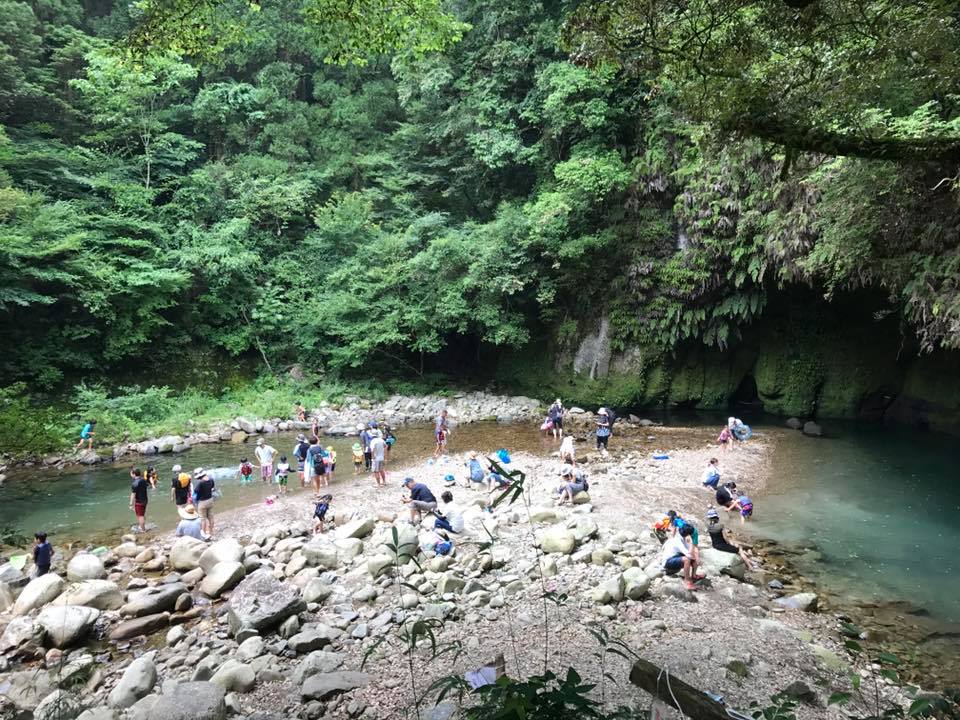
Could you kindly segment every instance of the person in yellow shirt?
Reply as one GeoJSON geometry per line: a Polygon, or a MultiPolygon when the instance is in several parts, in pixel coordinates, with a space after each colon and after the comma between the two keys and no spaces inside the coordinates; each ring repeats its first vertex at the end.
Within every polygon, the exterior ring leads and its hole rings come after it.
{"type": "Polygon", "coordinates": [[[333,474],[335,470],[337,455],[332,446],[328,446],[327,449],[328,457],[326,458],[325,475],[324,485],[329,485],[333,478],[333,474]]]}

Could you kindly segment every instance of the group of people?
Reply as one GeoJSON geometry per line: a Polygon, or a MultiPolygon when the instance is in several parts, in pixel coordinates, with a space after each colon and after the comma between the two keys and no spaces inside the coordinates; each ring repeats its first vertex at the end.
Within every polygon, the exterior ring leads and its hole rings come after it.
{"type": "MultiPolygon", "coordinates": [[[[558,397],[547,410],[547,415],[541,427],[541,432],[552,433],[555,440],[559,439],[560,441],[572,440],[569,435],[564,437],[564,418],[567,411],[558,397]]],[[[609,441],[613,433],[613,427],[615,420],[615,413],[602,406],[598,411],[595,420],[595,427],[596,449],[607,454],[609,441]]],[[[565,451],[561,445],[561,456],[565,451]]]]}

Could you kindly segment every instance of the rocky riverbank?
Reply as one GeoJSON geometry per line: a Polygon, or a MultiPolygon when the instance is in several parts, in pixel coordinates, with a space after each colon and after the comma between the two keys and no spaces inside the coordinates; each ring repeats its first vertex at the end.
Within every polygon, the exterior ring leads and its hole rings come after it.
{"type": "MultiPolygon", "coordinates": [[[[600,664],[601,647],[590,631],[600,629],[695,686],[723,695],[730,705],[743,708],[789,686],[805,698],[804,717],[826,717],[825,698],[846,685],[846,661],[831,617],[795,609],[816,609],[816,597],[768,587],[768,575],[748,571],[738,557],[703,547],[707,582],[694,594],[660,572],[659,544],[648,528],[669,507],[699,521],[709,495],[699,486],[703,463],[714,451],[711,430],[662,428],[627,423],[620,426],[608,458],[590,452],[581,458],[590,480],[589,494],[573,506],[554,506],[557,460],[518,453],[511,465],[527,472],[523,499],[487,514],[480,508],[488,495],[458,486],[452,491],[468,525],[452,557],[422,553],[415,564],[404,550],[422,539],[405,518],[398,485],[377,489],[366,476],[334,488],[335,527],[315,538],[309,530],[310,504],[302,495],[222,515],[215,543],[168,537],[125,538],[114,547],[59,560],[52,574],[29,582],[9,565],[0,567],[3,672],[0,676],[0,716],[53,720],[57,706],[85,720],[192,718],[389,718],[411,716],[415,686],[418,697],[437,678],[476,669],[502,653],[510,676],[527,676],[543,669],[544,657],[555,672],[574,665],[588,681],[600,683],[605,672],[617,679],[594,691],[608,703],[647,707],[650,699],[627,683],[628,663],[609,653],[600,664]],[[428,619],[438,647],[459,649],[434,660],[425,638],[408,660],[402,635],[418,619],[428,619]],[[388,547],[397,532],[400,553],[388,547]],[[543,602],[544,588],[555,601],[543,602]]],[[[756,493],[768,471],[770,438],[759,438],[723,458],[723,475],[756,493]]],[[[463,456],[390,471],[393,479],[409,472],[439,493],[445,474],[463,475],[463,456]]],[[[423,700],[422,717],[451,717],[457,708],[423,700]]],[[[585,440],[589,417],[572,415],[570,425],[585,440]]]]}

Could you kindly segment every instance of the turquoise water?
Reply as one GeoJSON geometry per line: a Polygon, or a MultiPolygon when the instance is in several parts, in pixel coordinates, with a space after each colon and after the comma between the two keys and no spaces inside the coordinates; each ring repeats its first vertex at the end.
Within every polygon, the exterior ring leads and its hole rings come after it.
{"type": "Polygon", "coordinates": [[[790,432],[777,447],[773,457],[774,478],[758,505],[753,531],[804,550],[791,561],[806,576],[823,583],[837,596],[865,603],[908,603],[928,617],[946,623],[960,623],[960,443],[955,437],[906,429],[885,429],[825,421],[825,428],[833,437],[809,438],[790,432]]]}

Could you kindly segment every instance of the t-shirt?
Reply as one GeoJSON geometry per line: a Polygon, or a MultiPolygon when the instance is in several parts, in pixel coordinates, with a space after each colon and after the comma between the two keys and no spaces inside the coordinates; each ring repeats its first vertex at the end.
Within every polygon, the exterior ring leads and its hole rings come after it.
{"type": "Polygon", "coordinates": [[[481,482],[484,477],[484,470],[480,463],[477,459],[471,459],[468,464],[470,475],[470,479],[475,482],[481,482]]]}
{"type": "Polygon", "coordinates": [[[731,492],[725,486],[719,486],[716,491],[716,499],[717,503],[725,507],[730,504],[733,499],[731,492]]]}
{"type": "Polygon", "coordinates": [[[277,465],[276,472],[277,476],[285,476],[289,475],[290,467],[289,463],[281,463],[277,465]]]}
{"type": "Polygon", "coordinates": [[[666,560],[679,554],[690,558],[691,552],[680,533],[672,536],[664,543],[663,550],[663,559],[666,560]]]}
{"type": "Polygon", "coordinates": [[[326,451],[319,445],[313,445],[308,448],[306,463],[312,467],[317,464],[316,458],[322,458],[326,451]]]}
{"type": "Polygon", "coordinates": [[[92,426],[89,422],[82,427],[81,433],[81,438],[87,438],[90,434],[92,430],[92,426]]]}
{"type": "Polygon", "coordinates": [[[703,484],[714,484],[719,480],[720,476],[718,469],[714,465],[710,465],[704,470],[703,480],[703,484]]]}
{"type": "Polygon", "coordinates": [[[447,420],[443,415],[438,415],[435,421],[435,431],[439,432],[447,429],[447,420]]]}
{"type": "Polygon", "coordinates": [[[133,482],[131,488],[136,503],[145,504],[148,502],[148,490],[150,486],[148,482],[144,478],[140,477],[133,482]]]}
{"type": "Polygon", "coordinates": [[[201,525],[201,520],[197,518],[191,520],[183,519],[179,522],[175,533],[177,537],[185,536],[203,540],[201,525]]]}
{"type": "Polygon", "coordinates": [[[40,567],[48,567],[51,565],[53,549],[51,544],[48,542],[38,544],[34,548],[34,563],[40,567]]]}
{"type": "Polygon", "coordinates": [[[271,465],[273,462],[273,458],[276,452],[276,450],[270,446],[265,445],[263,446],[258,446],[255,451],[256,456],[262,465],[271,465]]]}
{"type": "Polygon", "coordinates": [[[371,436],[368,430],[363,430],[360,434],[359,438],[364,452],[369,451],[370,447],[371,436]]]}
{"type": "Polygon", "coordinates": [[[453,532],[458,533],[463,532],[465,525],[463,514],[451,503],[449,504],[445,504],[442,510],[443,515],[447,520],[449,522],[453,532]]]}
{"type": "Polygon", "coordinates": [[[561,405],[552,404],[548,411],[548,417],[554,420],[562,417],[563,413],[563,409],[561,405]]]}
{"type": "Polygon", "coordinates": [[[308,451],[310,446],[307,442],[301,441],[295,446],[293,454],[298,460],[303,461],[305,460],[308,451]]]}
{"type": "Polygon", "coordinates": [[[201,481],[195,485],[195,489],[198,501],[203,501],[212,499],[215,486],[215,483],[213,479],[208,478],[201,481]]]}
{"type": "Polygon", "coordinates": [[[598,425],[596,433],[598,437],[605,437],[611,435],[610,425],[608,416],[602,415],[598,417],[597,423],[598,425]]]}
{"type": "Polygon", "coordinates": [[[411,500],[430,503],[431,502],[436,503],[436,498],[432,493],[427,486],[421,483],[415,483],[411,489],[411,500]]]}
{"type": "Polygon", "coordinates": [[[174,491],[175,503],[177,505],[182,505],[187,504],[189,497],[189,491],[190,489],[189,484],[184,488],[179,481],[179,476],[173,478],[172,487],[174,491]]]}
{"type": "Polygon", "coordinates": [[[370,451],[371,451],[373,460],[378,461],[383,461],[385,457],[386,445],[385,441],[381,438],[377,437],[370,442],[370,451]]]}

